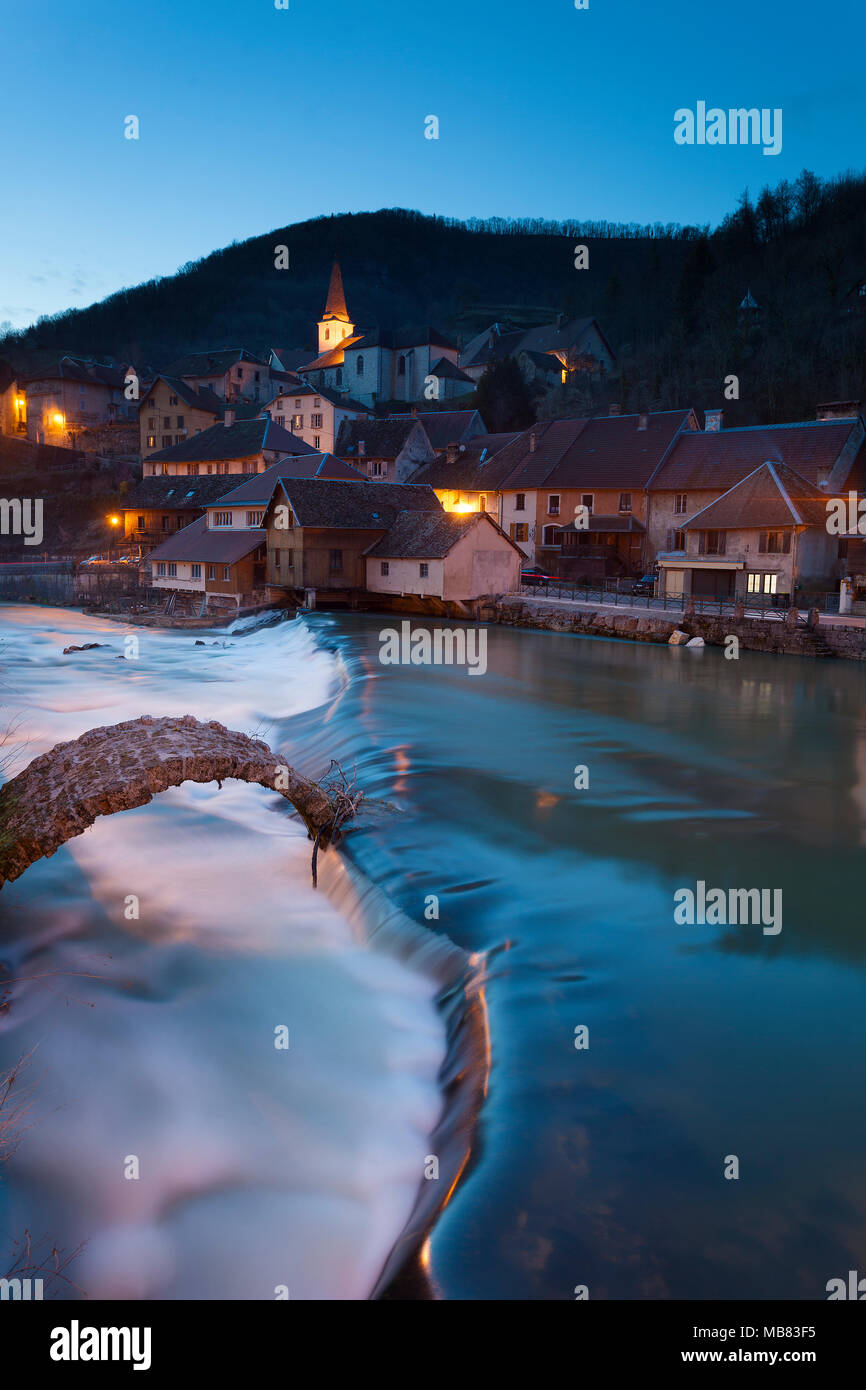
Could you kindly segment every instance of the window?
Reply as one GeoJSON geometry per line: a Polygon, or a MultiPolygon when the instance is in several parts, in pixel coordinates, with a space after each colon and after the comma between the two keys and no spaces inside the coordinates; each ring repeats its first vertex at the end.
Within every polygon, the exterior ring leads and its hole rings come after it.
{"type": "Polygon", "coordinates": [[[201,579],[201,565],[197,563],[193,563],[191,566],[191,579],[201,579]]]}
{"type": "Polygon", "coordinates": [[[313,442],[314,446],[314,449],[319,450],[321,443],[321,436],[316,435],[313,442]]]}
{"type": "Polygon", "coordinates": [[[185,429],[185,417],[182,415],[178,415],[176,418],[176,425],[178,429],[185,429]]]}
{"type": "Polygon", "coordinates": [[[314,413],[311,417],[311,427],[314,429],[322,427],[323,421],[323,417],[321,413],[314,413]]]}
{"type": "Polygon", "coordinates": [[[383,476],[384,465],[382,461],[372,461],[370,467],[370,475],[373,477],[379,477],[383,476]]]}
{"type": "Polygon", "coordinates": [[[397,373],[399,377],[404,377],[406,373],[406,362],[405,357],[401,356],[398,360],[398,364],[397,373]]]}
{"type": "Polygon", "coordinates": [[[169,406],[176,406],[178,403],[178,399],[177,395],[170,395],[169,400],[169,406]]]}
{"type": "Polygon", "coordinates": [[[336,367],[336,384],[341,387],[343,380],[343,371],[342,367],[336,367]]]}
{"type": "Polygon", "coordinates": [[[292,570],[294,566],[294,549],[290,549],[286,551],[287,559],[287,567],[292,570]]]}
{"type": "Polygon", "coordinates": [[[295,414],[292,418],[292,430],[303,430],[303,414],[295,414]]]}
{"type": "Polygon", "coordinates": [[[770,553],[785,554],[790,553],[791,531],[771,531],[761,534],[759,541],[759,553],[770,553]]]}
{"type": "Polygon", "coordinates": [[[170,516],[164,515],[161,518],[161,529],[165,532],[169,532],[171,520],[170,516]]]}
{"type": "Polygon", "coordinates": [[[299,399],[295,399],[294,404],[294,406],[296,410],[300,408],[301,406],[301,400],[299,399]]]}
{"type": "Polygon", "coordinates": [[[261,526],[264,515],[264,510],[247,511],[247,521],[246,523],[248,527],[257,527],[261,526]]]}
{"type": "Polygon", "coordinates": [[[482,494],[479,497],[479,512],[486,512],[487,508],[487,499],[486,495],[482,494]]]}
{"type": "Polygon", "coordinates": [[[174,442],[171,435],[162,435],[162,447],[167,449],[172,446],[173,442],[174,442]]]}
{"type": "Polygon", "coordinates": [[[254,374],[254,380],[257,382],[261,381],[260,380],[260,373],[261,372],[257,371],[254,374]]]}
{"type": "Polygon", "coordinates": [[[559,538],[558,528],[553,525],[547,525],[542,528],[542,544],[545,546],[559,546],[561,542],[559,538]]]}
{"type": "Polygon", "coordinates": [[[427,562],[421,562],[419,566],[419,578],[427,578],[429,573],[429,567],[427,562]]]}
{"type": "Polygon", "coordinates": [[[137,518],[137,529],[141,530],[145,530],[145,516],[139,515],[137,518]]]}
{"type": "Polygon", "coordinates": [[[149,417],[148,420],[148,429],[152,431],[156,428],[156,421],[155,417],[149,417]]]}
{"type": "Polygon", "coordinates": [[[151,449],[155,449],[157,444],[157,440],[155,434],[149,434],[147,438],[147,447],[151,449]]]}
{"type": "Polygon", "coordinates": [[[594,504],[594,494],[583,494],[581,498],[581,506],[585,507],[589,513],[592,513],[594,504]]]}
{"type": "Polygon", "coordinates": [[[214,515],[214,527],[226,526],[229,527],[232,525],[232,512],[216,512],[214,515]]]}
{"type": "Polygon", "coordinates": [[[380,567],[380,572],[381,576],[386,577],[389,575],[389,561],[382,561],[380,567]]]}
{"type": "Polygon", "coordinates": [[[356,374],[361,377],[364,373],[364,360],[363,356],[359,355],[356,360],[356,374]]]}
{"type": "Polygon", "coordinates": [[[528,541],[528,524],[524,523],[510,523],[510,538],[514,541],[528,541]]]}
{"type": "Polygon", "coordinates": [[[279,413],[276,417],[276,422],[280,427],[284,427],[285,423],[285,416],[279,413]]]}
{"type": "Polygon", "coordinates": [[[208,567],[208,577],[207,575],[209,581],[214,581],[216,576],[215,572],[216,568],[212,563],[208,567]]]}
{"type": "Polygon", "coordinates": [[[521,493],[517,493],[515,500],[515,510],[525,510],[525,494],[521,493]]]}
{"type": "Polygon", "coordinates": [[[168,562],[168,577],[177,577],[177,567],[175,562],[168,562]]]}
{"type": "Polygon", "coordinates": [[[619,512],[631,512],[632,508],[632,494],[630,493],[621,493],[619,500],[619,512]]]}
{"type": "Polygon", "coordinates": [[[560,495],[556,494],[553,494],[548,496],[548,515],[560,515],[560,495]]]}
{"type": "Polygon", "coordinates": [[[773,595],[777,594],[777,586],[778,576],[774,573],[749,573],[747,577],[747,592],[755,594],[765,593],[773,595]]]}
{"type": "Polygon", "coordinates": [[[321,406],[321,398],[314,398],[314,408],[318,410],[321,406]]]}
{"type": "Polygon", "coordinates": [[[158,562],[157,567],[157,577],[165,577],[166,571],[166,566],[164,562],[158,562]]]}
{"type": "Polygon", "coordinates": [[[196,464],[187,464],[187,476],[197,476],[199,471],[199,466],[196,464]]]}
{"type": "Polygon", "coordinates": [[[332,573],[338,573],[342,572],[343,564],[343,557],[341,549],[331,549],[329,552],[329,571],[332,573]]]}
{"type": "Polygon", "coordinates": [[[166,428],[170,427],[171,420],[170,416],[167,415],[163,417],[163,427],[166,428]]]}
{"type": "Polygon", "coordinates": [[[681,515],[686,513],[687,509],[687,494],[675,494],[675,514],[681,515]]]}
{"type": "Polygon", "coordinates": [[[686,547],[686,533],[682,530],[674,530],[673,532],[671,549],[677,551],[685,551],[686,547]]]}
{"type": "Polygon", "coordinates": [[[326,328],[325,331],[325,340],[328,341],[330,340],[330,328],[326,328]]]}
{"type": "Polygon", "coordinates": [[[724,555],[726,550],[726,532],[717,530],[712,530],[704,532],[699,532],[698,552],[713,555],[724,555]]]}
{"type": "Polygon", "coordinates": [[[243,379],[243,369],[240,367],[236,367],[236,377],[239,381],[243,379]]]}
{"type": "Polygon", "coordinates": [[[223,565],[223,582],[229,582],[231,577],[230,565],[223,565]]]}

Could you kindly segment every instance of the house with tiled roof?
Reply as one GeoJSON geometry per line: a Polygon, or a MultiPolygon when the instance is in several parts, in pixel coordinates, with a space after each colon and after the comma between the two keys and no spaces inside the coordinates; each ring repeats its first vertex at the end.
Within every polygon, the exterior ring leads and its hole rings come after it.
{"type": "Polygon", "coordinates": [[[366,588],[373,593],[436,599],[461,603],[488,595],[511,594],[519,589],[523,552],[504,532],[490,515],[484,512],[462,513],[435,512],[401,511],[385,534],[371,545],[366,553],[366,588]]]}
{"type": "Polygon", "coordinates": [[[340,429],[344,421],[366,419],[369,413],[366,407],[348,396],[326,387],[312,386],[302,380],[294,383],[279,383],[273,397],[264,408],[276,422],[318,451],[334,452],[340,429]]]}
{"type": "Polygon", "coordinates": [[[682,433],[650,479],[647,488],[648,564],[663,555],[681,553],[685,546],[685,521],[722,495],[767,461],[784,463],[814,487],[820,488],[825,496],[842,495],[847,489],[866,431],[855,404],[850,405],[850,414],[832,413],[826,420],[724,429],[722,411],[707,412],[705,429],[682,433]]]}
{"type": "Polygon", "coordinates": [[[53,365],[19,378],[17,398],[24,401],[18,409],[26,422],[26,436],[33,441],[63,447],[75,447],[75,436],[80,429],[136,418],[137,401],[127,397],[128,382],[138,378],[132,366],[100,363],[94,359],[65,356],[53,365]]]}
{"type": "Polygon", "coordinates": [[[512,458],[503,451],[520,437],[520,432],[504,432],[493,434],[486,433],[470,436],[466,442],[451,442],[431,461],[420,466],[410,477],[409,481],[426,483],[433,487],[446,512],[468,513],[482,511],[499,518],[499,487],[513,467],[512,458]]]}
{"type": "Polygon", "coordinates": [[[700,510],[683,520],[684,547],[680,554],[660,555],[659,593],[739,599],[748,603],[790,603],[799,588],[828,590],[836,586],[838,575],[838,538],[828,531],[827,490],[813,484],[785,463],[766,461],[700,510]]]}
{"type": "Polygon", "coordinates": [[[238,485],[241,480],[236,476],[213,475],[193,476],[194,477],[150,476],[144,479],[124,497],[117,509],[123,518],[123,547],[132,556],[145,559],[157,546],[204,515],[207,506],[238,485]]]}
{"type": "Polygon", "coordinates": [[[183,438],[170,447],[151,454],[143,463],[144,476],[194,476],[212,474],[252,474],[262,472],[282,456],[315,454],[314,450],[302,440],[280,426],[267,413],[250,419],[234,420],[234,407],[226,406],[222,422],[183,438]]]}
{"type": "MultiPolygon", "coordinates": [[[[140,399],[138,411],[141,455],[144,462],[155,454],[181,443],[189,436],[202,432],[224,417],[225,402],[210,389],[198,389],[181,378],[159,374],[147,388],[140,399]]],[[[150,471],[145,462],[144,473],[150,471]]]]}
{"type": "Polygon", "coordinates": [[[269,395],[269,367],[265,361],[242,347],[232,347],[186,354],[164,369],[167,376],[181,378],[198,391],[210,391],[226,402],[246,400],[256,403],[265,401],[269,395]]]}
{"type": "Polygon", "coordinates": [[[460,352],[458,364],[462,371],[477,383],[489,366],[508,357],[520,359],[521,355],[528,354],[522,366],[525,375],[536,375],[543,369],[542,356],[554,358],[560,381],[565,381],[570,373],[580,371],[603,375],[612,371],[616,364],[616,356],[594,317],[569,319],[560,314],[554,323],[527,329],[516,329],[507,324],[495,322],[471,339],[460,352]]]}
{"type": "Polygon", "coordinates": [[[485,422],[477,409],[462,410],[412,411],[411,416],[393,412],[389,415],[389,419],[402,420],[412,418],[418,420],[422,425],[433,449],[438,452],[445,449],[449,444],[465,444],[473,438],[487,433],[485,422]]]}
{"type": "Polygon", "coordinates": [[[402,483],[408,481],[419,465],[433,459],[436,453],[422,424],[413,415],[382,418],[346,419],[341,425],[335,448],[336,454],[369,476],[372,480],[402,483]]]}

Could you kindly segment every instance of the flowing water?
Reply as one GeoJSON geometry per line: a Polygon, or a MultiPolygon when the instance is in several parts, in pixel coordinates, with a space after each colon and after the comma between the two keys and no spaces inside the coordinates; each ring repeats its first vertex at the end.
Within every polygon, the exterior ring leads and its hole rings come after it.
{"type": "MultiPolygon", "coordinates": [[[[320,614],[202,648],[187,634],[142,632],[139,661],[118,663],[124,628],[51,610],[3,609],[5,698],[30,743],[15,766],[62,738],[139,713],[191,713],[259,734],[313,774],[337,757],[369,795],[399,807],[365,819],[344,845],[350,864],[428,935],[485,961],[480,993],[489,1031],[489,1069],[470,1158],[423,1247],[423,1272],[435,1297],[569,1299],[584,1285],[592,1298],[824,1298],[827,1280],[866,1267],[866,1119],[864,1115],[866,963],[861,884],[866,836],[866,670],[858,664],[681,649],[489,628],[486,674],[379,663],[381,618],[320,614]],[[673,894],[700,881],[709,887],[781,889],[783,929],[676,923],[673,894]],[[59,657],[69,640],[111,641],[113,650],[59,657]],[[590,785],[575,789],[575,767],[586,767],[590,785]]],[[[416,945],[399,950],[399,926],[377,945],[370,916],[309,888],[307,840],[260,787],[180,787],[141,809],[105,820],[2,891],[0,955],[13,975],[48,977],[15,985],[0,1030],[5,1060],[35,1045],[37,1121],[8,1165],[3,1230],[31,1226],[64,1243],[90,1241],[75,1267],[85,1288],[165,1296],[269,1297],[279,1283],[299,1297],[366,1297],[411,1210],[441,1104],[434,1080],[446,1049],[445,1011],[433,1006],[440,978],[416,945]],[[279,1023],[292,1027],[292,1049],[277,1053],[270,1038],[279,1023]],[[123,920],[127,894],[141,896],[141,920],[123,920]],[[123,1179],[124,1158],[140,1157],[141,1178],[123,1179]]]]}

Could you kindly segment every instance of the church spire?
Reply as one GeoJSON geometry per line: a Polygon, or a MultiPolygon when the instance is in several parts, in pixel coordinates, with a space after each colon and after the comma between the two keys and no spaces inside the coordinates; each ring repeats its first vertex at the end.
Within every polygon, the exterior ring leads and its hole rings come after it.
{"type": "Polygon", "coordinates": [[[324,313],[324,320],[335,319],[344,322],[350,322],[344,292],[341,272],[339,263],[335,255],[332,268],[328,295],[324,313]]]}

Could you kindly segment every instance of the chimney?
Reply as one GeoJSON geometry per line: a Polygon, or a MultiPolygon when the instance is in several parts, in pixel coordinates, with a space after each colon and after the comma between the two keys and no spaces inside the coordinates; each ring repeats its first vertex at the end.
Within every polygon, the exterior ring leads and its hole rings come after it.
{"type": "Polygon", "coordinates": [[[647,431],[649,423],[649,413],[643,412],[639,414],[637,427],[639,431],[647,431]]]}
{"type": "Polygon", "coordinates": [[[621,412],[621,404],[611,404],[609,407],[609,416],[619,416],[621,412]]]}
{"type": "Polygon", "coordinates": [[[366,457],[366,445],[365,440],[358,440],[358,457],[366,457]]]}
{"type": "Polygon", "coordinates": [[[226,407],[224,413],[224,424],[226,428],[232,427],[235,422],[235,410],[232,408],[226,407]]]}
{"type": "Polygon", "coordinates": [[[721,430],[723,418],[723,409],[705,410],[705,432],[717,432],[721,430]]]}
{"type": "Polygon", "coordinates": [[[460,447],[457,442],[447,443],[446,450],[447,463],[452,466],[458,459],[460,452],[460,447]]]}
{"type": "Polygon", "coordinates": [[[529,446],[530,453],[534,453],[536,450],[537,439],[535,430],[530,433],[529,446]]]}

